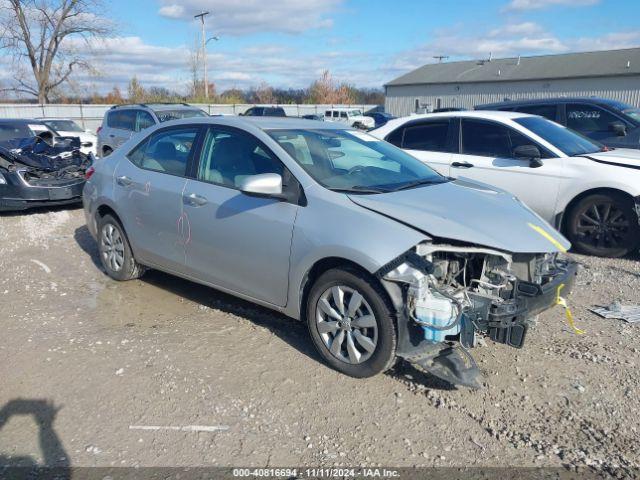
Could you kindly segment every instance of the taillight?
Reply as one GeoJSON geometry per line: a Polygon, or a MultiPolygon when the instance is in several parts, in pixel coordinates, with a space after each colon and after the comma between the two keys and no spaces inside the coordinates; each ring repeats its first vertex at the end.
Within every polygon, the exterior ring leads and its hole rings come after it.
{"type": "Polygon", "coordinates": [[[102,129],[102,126],[99,126],[96,131],[96,134],[99,134],[102,129]]]}
{"type": "Polygon", "coordinates": [[[95,172],[95,170],[93,166],[92,166],[88,168],[85,173],[85,180],[89,180],[95,172]]]}

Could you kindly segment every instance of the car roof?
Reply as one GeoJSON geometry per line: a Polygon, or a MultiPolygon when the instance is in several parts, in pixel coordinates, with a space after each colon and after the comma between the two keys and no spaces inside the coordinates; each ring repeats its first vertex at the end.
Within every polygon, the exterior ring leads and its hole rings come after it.
{"type": "Polygon", "coordinates": [[[436,118],[440,117],[445,118],[455,117],[466,118],[492,119],[509,120],[518,118],[535,116],[523,113],[506,111],[488,111],[482,110],[480,111],[461,111],[443,112],[426,114],[410,115],[412,116],[402,118],[403,122],[424,118],[436,118]]]}
{"type": "Polygon", "coordinates": [[[139,103],[135,104],[126,104],[114,105],[109,110],[144,108],[149,109],[153,111],[172,110],[181,109],[201,109],[199,107],[184,103],[139,103]]]}
{"type": "Polygon", "coordinates": [[[14,125],[35,124],[40,124],[44,125],[44,124],[41,120],[37,119],[12,118],[2,118],[4,119],[0,119],[0,123],[2,124],[9,125],[14,125]]]}
{"type": "Polygon", "coordinates": [[[278,117],[258,116],[254,117],[234,116],[213,116],[209,117],[195,117],[170,121],[162,124],[164,126],[200,123],[220,125],[243,128],[248,126],[264,130],[287,129],[302,129],[344,130],[352,128],[342,123],[337,123],[303,119],[296,117],[278,117]]]}
{"type": "Polygon", "coordinates": [[[535,99],[509,100],[505,101],[478,105],[474,108],[482,108],[484,109],[492,107],[503,107],[524,105],[564,103],[569,102],[581,102],[599,104],[612,104],[616,103],[615,101],[597,97],[551,97],[553,98],[535,99]]]}

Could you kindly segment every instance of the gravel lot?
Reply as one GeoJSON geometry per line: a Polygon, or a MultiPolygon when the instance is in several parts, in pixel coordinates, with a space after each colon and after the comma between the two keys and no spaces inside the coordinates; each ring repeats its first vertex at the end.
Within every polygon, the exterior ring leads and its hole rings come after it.
{"type": "Polygon", "coordinates": [[[269,466],[315,465],[591,467],[620,476],[633,475],[640,465],[639,326],[599,318],[587,310],[591,306],[619,300],[626,304],[640,302],[640,264],[637,259],[612,260],[577,257],[585,266],[570,302],[578,325],[588,333],[579,337],[570,330],[559,307],[542,315],[522,351],[487,342],[473,352],[485,375],[486,387],[479,391],[454,389],[405,365],[371,379],[358,380],[343,376],[324,366],[313,349],[303,324],[204,287],[154,271],[128,284],[111,281],[97,265],[96,247],[84,224],[82,210],[59,210],[0,216],[0,290],[2,330],[0,345],[0,465],[40,463],[79,466],[155,466],[238,465],[269,466]]]}

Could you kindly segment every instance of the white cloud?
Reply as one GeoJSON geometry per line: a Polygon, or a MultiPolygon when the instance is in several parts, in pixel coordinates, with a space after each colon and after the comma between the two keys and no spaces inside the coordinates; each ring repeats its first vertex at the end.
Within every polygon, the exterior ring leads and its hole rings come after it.
{"type": "Polygon", "coordinates": [[[574,7],[596,5],[601,0],[511,0],[509,4],[506,6],[506,10],[520,11],[541,9],[553,6],[565,6],[574,7]]]}
{"type": "Polygon", "coordinates": [[[161,16],[169,18],[173,18],[175,19],[183,17],[185,13],[184,7],[182,5],[174,4],[170,4],[161,7],[158,12],[161,16]]]}
{"type": "Polygon", "coordinates": [[[435,62],[434,55],[449,55],[449,61],[469,59],[487,59],[490,54],[495,58],[529,55],[557,54],[570,52],[591,51],[627,48],[640,46],[640,32],[635,31],[610,33],[599,37],[584,37],[561,39],[533,22],[507,24],[484,33],[480,32],[472,35],[460,27],[438,32],[433,40],[418,47],[398,54],[390,64],[390,79],[426,64],[435,62]]]}
{"type": "Polygon", "coordinates": [[[160,15],[192,21],[194,15],[206,10],[211,13],[206,19],[210,29],[216,33],[231,35],[241,35],[259,32],[272,32],[301,33],[310,29],[327,28],[333,26],[333,20],[327,16],[342,4],[344,0],[241,0],[219,0],[215,2],[208,0],[185,0],[177,4],[172,0],[159,0],[162,6],[159,11],[160,15]]]}

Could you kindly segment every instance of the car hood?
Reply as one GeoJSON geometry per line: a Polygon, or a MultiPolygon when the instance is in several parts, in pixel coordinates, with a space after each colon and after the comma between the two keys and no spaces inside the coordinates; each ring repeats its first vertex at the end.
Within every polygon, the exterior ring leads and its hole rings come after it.
{"type": "Polygon", "coordinates": [[[570,248],[570,243],[551,226],[513,196],[505,192],[494,190],[485,185],[465,180],[457,180],[448,182],[389,193],[367,195],[355,194],[348,196],[354,203],[410,226],[425,233],[429,236],[475,244],[514,253],[536,253],[565,251],[570,248]]]}
{"type": "Polygon", "coordinates": [[[603,152],[598,152],[580,156],[596,162],[610,164],[614,166],[633,168],[640,168],[640,150],[621,148],[603,152]]]}

